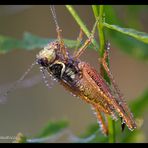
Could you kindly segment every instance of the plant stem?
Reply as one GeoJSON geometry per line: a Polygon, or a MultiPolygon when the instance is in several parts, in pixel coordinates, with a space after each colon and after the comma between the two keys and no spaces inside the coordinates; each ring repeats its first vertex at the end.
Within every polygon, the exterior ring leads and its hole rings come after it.
{"type": "MultiPolygon", "coordinates": [[[[100,45],[99,53],[98,53],[101,59],[103,57],[105,50],[105,37],[103,27],[104,27],[103,24],[104,23],[103,20],[103,7],[104,9],[103,5],[100,5],[100,7],[96,6],[98,5],[93,5],[92,8],[96,19],[99,16],[98,32],[99,35],[100,45]]],[[[115,126],[114,121],[110,118],[112,117],[108,117],[108,121],[109,137],[109,142],[111,143],[115,143],[115,126]]],[[[110,79],[108,78],[107,74],[104,69],[102,65],[102,63],[100,69],[101,74],[108,83],[110,83],[110,79]]],[[[107,62],[109,66],[109,61],[107,58],[107,62]]]]}
{"type": "Polygon", "coordinates": [[[105,50],[105,37],[103,27],[103,5],[100,5],[99,12],[99,22],[98,27],[99,35],[100,45],[99,54],[101,57],[102,58],[104,54],[105,50]]]}
{"type": "MultiPolygon", "coordinates": [[[[91,33],[90,32],[86,26],[77,13],[71,5],[66,5],[66,7],[71,14],[74,18],[80,27],[86,35],[88,37],[89,37],[91,33]]],[[[99,46],[95,40],[94,38],[92,41],[92,42],[95,47],[96,51],[99,47],[99,46]]]]}
{"type": "Polygon", "coordinates": [[[109,141],[107,142],[111,143],[115,143],[116,142],[115,129],[115,121],[113,121],[111,117],[108,116],[108,122],[109,136],[109,140],[108,138],[109,141]]]}
{"type": "MultiPolygon", "coordinates": [[[[93,12],[95,17],[96,20],[99,15],[99,7],[95,5],[92,5],[93,12]]],[[[98,35],[99,33],[99,25],[97,25],[98,35]]]]}

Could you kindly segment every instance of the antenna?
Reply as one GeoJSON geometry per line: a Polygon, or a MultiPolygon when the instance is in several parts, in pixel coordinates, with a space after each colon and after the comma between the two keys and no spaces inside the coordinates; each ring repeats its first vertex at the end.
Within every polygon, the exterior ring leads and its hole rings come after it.
{"type": "Polygon", "coordinates": [[[21,83],[31,70],[32,70],[36,63],[36,61],[34,61],[30,66],[20,78],[20,79],[15,82],[6,92],[0,94],[0,99],[1,97],[0,101],[1,99],[0,103],[1,102],[5,101],[3,100],[6,99],[7,95],[13,91],[17,86],[20,82],[21,83]]]}
{"type": "Polygon", "coordinates": [[[54,5],[50,5],[50,9],[55,23],[56,27],[57,34],[60,45],[60,50],[63,54],[65,59],[67,59],[68,58],[67,53],[67,51],[64,45],[64,42],[62,38],[61,31],[62,31],[59,26],[57,20],[55,9],[54,5]]]}
{"type": "Polygon", "coordinates": [[[50,5],[50,9],[53,17],[53,19],[55,23],[57,30],[59,30],[59,27],[56,15],[56,13],[54,5],[50,5]]]}

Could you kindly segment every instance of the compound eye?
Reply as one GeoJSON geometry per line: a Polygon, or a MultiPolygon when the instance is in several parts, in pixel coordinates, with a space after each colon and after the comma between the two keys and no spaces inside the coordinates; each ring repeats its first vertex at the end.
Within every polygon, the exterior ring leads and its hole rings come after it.
{"type": "Polygon", "coordinates": [[[44,67],[48,67],[49,66],[48,61],[48,59],[46,58],[40,58],[42,59],[38,59],[37,62],[38,64],[44,67]]]}

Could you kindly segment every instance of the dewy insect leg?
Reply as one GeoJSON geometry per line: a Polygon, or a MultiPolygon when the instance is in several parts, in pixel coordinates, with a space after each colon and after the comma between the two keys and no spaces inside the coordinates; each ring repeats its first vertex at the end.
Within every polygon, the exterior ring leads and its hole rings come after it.
{"type": "Polygon", "coordinates": [[[130,113],[129,109],[127,108],[129,107],[127,107],[122,94],[121,93],[116,83],[115,82],[115,81],[111,72],[107,64],[106,60],[109,56],[110,45],[108,42],[106,45],[106,49],[104,55],[103,54],[102,64],[109,77],[114,88],[118,96],[119,97],[121,102],[119,102],[119,104],[122,103],[120,104],[125,106],[124,107],[127,113],[130,113]]]}
{"type": "Polygon", "coordinates": [[[73,56],[75,59],[79,58],[83,53],[88,46],[89,46],[92,41],[92,40],[94,37],[95,32],[97,25],[99,19],[97,19],[94,25],[90,35],[88,39],[86,40],[84,44],[73,56]]]}
{"type": "Polygon", "coordinates": [[[75,54],[76,53],[81,42],[83,38],[83,34],[84,34],[83,30],[80,28],[79,34],[77,38],[77,41],[76,46],[74,52],[74,56],[75,54]]]}
{"type": "Polygon", "coordinates": [[[120,91],[117,85],[116,84],[112,74],[107,64],[106,60],[109,55],[110,45],[111,44],[107,43],[105,52],[101,61],[104,68],[111,81],[112,85],[115,90],[116,94],[119,97],[117,98],[116,98],[118,109],[120,110],[119,113],[124,119],[124,120],[129,128],[132,129],[136,128],[136,125],[132,115],[127,105],[126,106],[126,102],[124,100],[123,96],[120,91]]]}
{"type": "Polygon", "coordinates": [[[108,135],[108,128],[106,123],[105,123],[102,115],[98,108],[99,107],[94,106],[95,112],[96,110],[96,114],[98,121],[98,122],[102,131],[105,135],[108,135]]]}

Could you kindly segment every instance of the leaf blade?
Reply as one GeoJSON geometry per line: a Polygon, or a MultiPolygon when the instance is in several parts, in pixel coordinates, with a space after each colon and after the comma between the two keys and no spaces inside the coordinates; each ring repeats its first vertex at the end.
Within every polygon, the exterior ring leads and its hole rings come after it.
{"type": "MultiPolygon", "coordinates": [[[[0,53],[6,53],[11,51],[15,49],[20,49],[33,50],[37,48],[42,48],[47,44],[57,39],[46,38],[40,37],[36,35],[30,34],[32,33],[25,32],[22,39],[20,40],[21,39],[16,39],[14,38],[1,35],[0,36],[0,53]]],[[[64,41],[65,45],[69,48],[74,48],[76,44],[76,42],[77,41],[73,40],[64,39],[64,41]]]]}
{"type": "Polygon", "coordinates": [[[42,138],[50,136],[59,132],[62,132],[60,131],[68,127],[68,122],[65,120],[61,120],[59,121],[51,121],[45,126],[41,132],[42,133],[39,133],[37,137],[40,138],[42,138]]]}
{"type": "Polygon", "coordinates": [[[115,25],[112,25],[107,23],[103,23],[104,26],[108,28],[119,32],[125,34],[134,38],[144,43],[148,43],[148,34],[144,32],[141,32],[131,28],[123,28],[119,26],[115,25]]]}
{"type": "Polygon", "coordinates": [[[131,108],[134,113],[134,114],[136,117],[142,115],[145,110],[148,109],[148,88],[142,95],[138,97],[135,101],[131,102],[131,108]]]}

